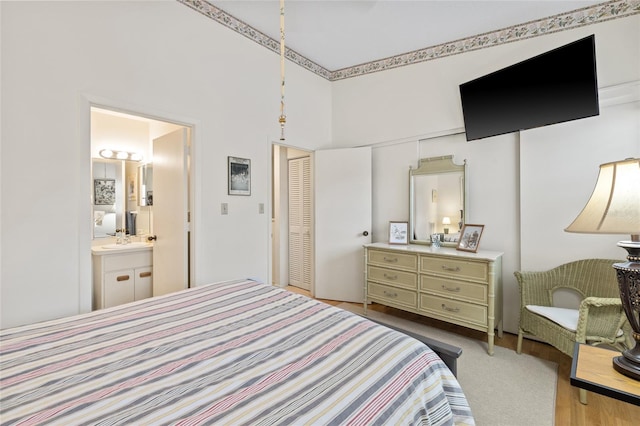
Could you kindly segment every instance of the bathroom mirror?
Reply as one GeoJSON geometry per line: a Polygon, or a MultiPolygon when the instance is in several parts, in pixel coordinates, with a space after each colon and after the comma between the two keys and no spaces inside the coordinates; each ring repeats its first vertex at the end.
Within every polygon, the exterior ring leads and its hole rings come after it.
{"type": "Polygon", "coordinates": [[[92,160],[92,209],[94,226],[93,231],[94,238],[103,238],[115,235],[116,229],[121,227],[123,219],[123,214],[125,201],[123,176],[124,172],[123,167],[123,162],[119,160],[95,159],[92,160]]]}
{"type": "Polygon", "coordinates": [[[151,233],[152,211],[152,168],[150,163],[139,167],[137,162],[96,158],[92,158],[92,193],[93,239],[112,237],[116,235],[116,229],[126,229],[130,235],[145,235],[151,233]]]}
{"type": "Polygon", "coordinates": [[[438,239],[443,246],[456,246],[467,213],[466,198],[466,160],[460,165],[453,163],[453,155],[420,159],[418,169],[410,168],[409,175],[409,227],[410,243],[425,244],[431,244],[432,236],[438,239]]]}

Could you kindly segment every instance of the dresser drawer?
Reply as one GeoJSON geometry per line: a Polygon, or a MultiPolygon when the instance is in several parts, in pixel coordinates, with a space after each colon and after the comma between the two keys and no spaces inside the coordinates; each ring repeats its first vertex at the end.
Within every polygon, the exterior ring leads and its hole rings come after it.
{"type": "Polygon", "coordinates": [[[429,313],[432,313],[439,317],[461,321],[467,323],[483,326],[487,326],[487,307],[483,305],[478,305],[431,295],[421,294],[419,310],[429,313]]]}
{"type": "Polygon", "coordinates": [[[367,271],[367,275],[369,280],[377,281],[409,289],[417,289],[417,274],[415,273],[401,271],[373,266],[368,266],[367,271]]]}
{"type": "Polygon", "coordinates": [[[456,281],[444,278],[435,277],[426,275],[421,275],[420,280],[420,290],[442,295],[446,297],[469,301],[479,303],[486,304],[488,301],[487,293],[488,289],[488,284],[483,284],[461,281],[456,281]]]}
{"type": "Polygon", "coordinates": [[[397,304],[406,306],[416,310],[417,304],[417,292],[384,285],[372,282],[368,282],[367,290],[368,296],[380,299],[384,299],[392,304],[397,304]]]}
{"type": "Polygon", "coordinates": [[[488,264],[484,262],[478,262],[438,257],[421,256],[420,272],[451,277],[457,279],[466,279],[476,281],[487,282],[488,276],[488,264]]]}
{"type": "Polygon", "coordinates": [[[384,251],[373,250],[369,249],[368,252],[368,263],[386,266],[387,267],[400,268],[404,269],[417,270],[418,261],[418,257],[416,254],[404,253],[395,253],[384,251]]]}

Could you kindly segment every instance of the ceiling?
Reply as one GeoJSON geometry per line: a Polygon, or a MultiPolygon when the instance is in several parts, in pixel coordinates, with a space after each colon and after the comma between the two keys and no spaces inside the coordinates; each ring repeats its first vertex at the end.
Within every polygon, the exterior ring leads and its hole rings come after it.
{"type": "MultiPolygon", "coordinates": [[[[442,44],[592,6],[606,2],[600,1],[562,0],[463,0],[285,0],[285,36],[286,46],[327,70],[334,71],[442,44]]],[[[280,40],[280,19],[279,0],[207,0],[214,6],[275,40],[280,40]]]]}

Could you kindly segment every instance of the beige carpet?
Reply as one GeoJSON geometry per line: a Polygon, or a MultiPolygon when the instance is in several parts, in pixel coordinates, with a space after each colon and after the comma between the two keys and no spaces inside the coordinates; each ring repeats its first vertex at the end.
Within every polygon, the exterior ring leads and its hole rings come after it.
{"type": "MultiPolygon", "coordinates": [[[[489,356],[486,351],[487,342],[471,339],[407,320],[374,311],[368,310],[368,315],[378,321],[451,344],[464,349],[458,361],[458,379],[467,398],[478,426],[548,426],[554,424],[555,406],[558,364],[523,354],[519,355],[512,350],[496,346],[494,356],[489,356]]],[[[338,307],[362,315],[363,307],[341,303],[338,307]]]]}

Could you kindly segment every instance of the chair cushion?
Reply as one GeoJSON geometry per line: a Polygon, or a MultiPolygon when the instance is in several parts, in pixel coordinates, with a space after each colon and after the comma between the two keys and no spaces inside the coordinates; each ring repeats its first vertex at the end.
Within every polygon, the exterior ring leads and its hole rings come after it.
{"type": "MultiPolygon", "coordinates": [[[[525,305],[526,309],[550,320],[570,331],[576,332],[579,315],[579,311],[574,309],[533,305],[525,305]]],[[[624,333],[623,329],[619,329],[616,334],[616,337],[621,337],[624,333]]]]}
{"type": "Polygon", "coordinates": [[[534,305],[526,305],[526,309],[541,316],[545,317],[566,329],[575,332],[577,329],[579,311],[575,309],[553,307],[534,305]]]}

